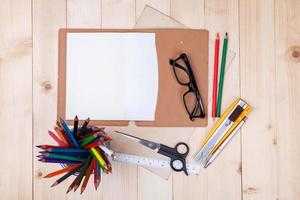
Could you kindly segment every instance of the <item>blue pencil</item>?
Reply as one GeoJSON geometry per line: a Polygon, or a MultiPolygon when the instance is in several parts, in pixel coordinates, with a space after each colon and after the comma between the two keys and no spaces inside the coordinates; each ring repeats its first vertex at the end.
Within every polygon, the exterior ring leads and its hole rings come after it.
{"type": "Polygon", "coordinates": [[[75,138],[72,131],[71,131],[65,121],[61,118],[60,119],[60,120],[64,130],[65,130],[66,134],[70,140],[74,147],[75,146],[76,148],[80,148],[80,147],[75,138]]]}

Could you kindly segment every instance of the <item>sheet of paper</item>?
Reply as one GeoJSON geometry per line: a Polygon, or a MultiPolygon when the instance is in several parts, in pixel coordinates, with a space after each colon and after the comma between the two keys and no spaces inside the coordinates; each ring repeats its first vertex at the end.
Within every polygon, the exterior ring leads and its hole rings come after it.
{"type": "Polygon", "coordinates": [[[89,117],[94,120],[154,120],[158,89],[158,67],[155,43],[155,33],[112,33],[105,32],[101,33],[67,33],[67,61],[66,96],[66,119],[72,119],[76,115],[82,119],[89,117]]]}

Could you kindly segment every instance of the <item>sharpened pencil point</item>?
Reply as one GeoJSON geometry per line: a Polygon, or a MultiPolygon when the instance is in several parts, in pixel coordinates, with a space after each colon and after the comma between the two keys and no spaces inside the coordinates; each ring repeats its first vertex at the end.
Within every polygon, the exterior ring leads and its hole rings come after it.
{"type": "Polygon", "coordinates": [[[55,186],[58,185],[58,182],[55,182],[50,186],[53,187],[55,186]]]}
{"type": "Polygon", "coordinates": [[[80,186],[76,185],[74,187],[74,193],[78,188],[80,186]]]}
{"type": "Polygon", "coordinates": [[[228,33],[226,31],[225,38],[228,38],[228,33]]]}
{"type": "Polygon", "coordinates": [[[218,32],[216,38],[219,39],[219,34],[218,32]]]}
{"type": "Polygon", "coordinates": [[[69,193],[72,189],[74,187],[70,186],[67,191],[66,193],[69,193]]]}
{"type": "Polygon", "coordinates": [[[82,194],[84,192],[85,188],[86,187],[81,187],[81,190],[80,194],[82,194]]]}

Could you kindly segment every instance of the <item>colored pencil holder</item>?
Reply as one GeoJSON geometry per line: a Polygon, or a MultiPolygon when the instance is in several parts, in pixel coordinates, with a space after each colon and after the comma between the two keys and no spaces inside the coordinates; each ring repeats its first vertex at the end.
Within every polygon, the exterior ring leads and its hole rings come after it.
{"type": "Polygon", "coordinates": [[[52,186],[52,187],[57,185],[70,177],[76,177],[69,187],[67,193],[74,189],[75,192],[81,184],[81,193],[84,191],[91,175],[94,175],[94,182],[96,191],[101,181],[101,173],[103,172],[109,174],[113,170],[110,162],[109,157],[113,155],[113,151],[110,148],[110,144],[111,138],[106,133],[104,128],[99,128],[95,126],[88,126],[89,118],[79,127],[77,115],[74,120],[73,128],[70,128],[63,119],[56,122],[55,133],[51,131],[48,131],[49,135],[54,139],[57,145],[38,145],[37,147],[43,150],[38,153],[41,153],[37,156],[41,162],[52,163],[56,163],[61,165],[62,169],[58,170],[47,175],[44,177],[49,178],[63,174],[52,186]]]}

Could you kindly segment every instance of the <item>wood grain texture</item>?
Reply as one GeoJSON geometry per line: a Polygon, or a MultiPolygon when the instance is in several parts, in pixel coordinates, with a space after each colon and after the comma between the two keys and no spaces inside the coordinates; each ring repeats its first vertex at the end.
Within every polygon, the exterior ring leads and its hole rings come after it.
{"type": "Polygon", "coordinates": [[[136,0],[136,19],[138,18],[143,11],[146,5],[150,6],[155,9],[156,9],[163,13],[167,15],[170,15],[170,0],[136,0]]]}
{"type": "MultiPolygon", "coordinates": [[[[53,130],[57,114],[56,115],[57,99],[57,74],[58,52],[58,29],[66,26],[66,1],[58,0],[34,0],[33,3],[33,81],[33,112],[33,124],[34,132],[33,130],[34,143],[35,145],[42,144],[55,144],[51,138],[49,137],[47,132],[49,129],[53,130]]],[[[52,171],[59,169],[61,166],[54,164],[52,165],[38,162],[34,156],[34,199],[60,199],[62,195],[65,195],[69,182],[65,182],[54,188],[50,189],[50,185],[57,179],[57,177],[50,179],[43,179],[42,176],[52,171]]],[[[37,155],[38,149],[34,147],[34,155],[37,155]]]]}
{"type": "Polygon", "coordinates": [[[171,17],[173,17],[190,28],[203,28],[204,26],[204,0],[184,0],[186,1],[178,0],[171,0],[171,17]]]}
{"type": "MultiPolygon", "coordinates": [[[[0,181],[1,199],[41,199],[45,200],[60,199],[94,199],[113,200],[126,199],[130,200],[141,199],[191,200],[196,199],[212,200],[221,199],[267,200],[272,199],[294,200],[300,197],[300,176],[298,171],[300,166],[299,147],[300,136],[297,125],[300,119],[300,36],[300,2],[296,0],[209,0],[126,0],[2,0],[0,8],[0,120],[2,129],[0,136],[3,151],[13,153],[14,157],[7,153],[1,154],[0,181]],[[122,28],[132,28],[146,4],[166,14],[170,15],[190,28],[208,28],[212,40],[218,30],[223,37],[225,30],[229,32],[229,48],[237,53],[232,65],[226,73],[222,108],[225,108],[239,95],[255,107],[243,129],[209,168],[202,171],[199,176],[191,175],[187,177],[180,173],[173,173],[167,182],[142,167],[113,163],[113,175],[104,175],[100,189],[96,192],[90,182],[85,193],[81,197],[78,193],[64,194],[71,181],[67,181],[54,188],[49,187],[56,179],[42,179],[41,176],[60,167],[56,165],[47,165],[36,161],[35,156],[38,151],[33,145],[48,143],[53,143],[47,134],[47,129],[52,129],[56,116],[57,93],[58,29],[63,27],[122,28]]],[[[192,156],[198,151],[201,143],[214,122],[209,120],[209,127],[186,130],[193,132],[189,143],[192,156]]],[[[156,134],[163,134],[167,129],[154,128],[156,134]]],[[[151,131],[146,128],[138,128],[139,131],[151,131]]],[[[128,128],[132,130],[138,129],[133,125],[128,128]]],[[[211,105],[209,105],[209,116],[211,111],[211,105]]]]}
{"type": "Polygon", "coordinates": [[[274,11],[274,0],[261,1],[257,0],[242,0],[240,3],[240,56],[241,78],[241,92],[242,98],[246,99],[254,108],[247,122],[242,130],[242,181],[243,199],[277,199],[277,159],[276,152],[277,148],[276,141],[277,140],[276,133],[276,100],[275,84],[276,80],[275,65],[274,11]]]}
{"type": "MultiPolygon", "coordinates": [[[[229,36],[228,49],[234,51],[236,55],[228,70],[226,71],[223,90],[222,106],[221,112],[224,112],[227,107],[238,97],[240,96],[240,79],[239,72],[240,74],[239,55],[239,0],[225,0],[221,1],[217,0],[213,0],[209,1],[205,1],[205,26],[210,32],[210,38],[214,41],[218,31],[220,35],[220,51],[219,59],[221,62],[221,54],[223,46],[223,40],[227,31],[229,36]]],[[[225,199],[238,200],[241,196],[241,161],[240,138],[240,133],[237,133],[233,139],[211,165],[206,169],[208,172],[208,199],[218,199],[220,200],[225,199]]],[[[213,70],[211,67],[210,70],[209,76],[213,77],[213,70]]],[[[216,122],[212,119],[210,122],[210,128],[216,122]]],[[[211,104],[209,104],[209,112],[211,117],[211,104]]],[[[209,90],[211,98],[211,89],[209,90]]],[[[211,84],[209,88],[212,88],[211,84]]]]}
{"type": "Polygon", "coordinates": [[[300,147],[299,149],[300,134],[298,126],[300,119],[300,86],[300,22],[300,2],[293,0],[285,0],[283,1],[275,0],[275,33],[276,55],[276,109],[277,113],[276,118],[276,138],[278,139],[272,142],[277,144],[277,148],[278,190],[278,199],[298,199],[300,195],[300,175],[299,171],[300,165],[300,147]]]}
{"type": "Polygon", "coordinates": [[[136,12],[135,7],[135,0],[129,0],[123,1],[125,0],[102,0],[102,28],[131,28],[134,26],[135,22],[136,15],[135,12],[136,12]]]}
{"type": "Polygon", "coordinates": [[[67,0],[67,24],[68,28],[100,28],[101,26],[101,19],[102,21],[101,14],[101,0],[87,0],[89,1],[83,0],[67,0]]]}
{"type": "Polygon", "coordinates": [[[0,8],[0,103],[0,114],[1,130],[0,137],[2,153],[0,156],[1,163],[0,172],[0,185],[1,199],[32,199],[32,45],[31,0],[2,0],[0,8]]]}

